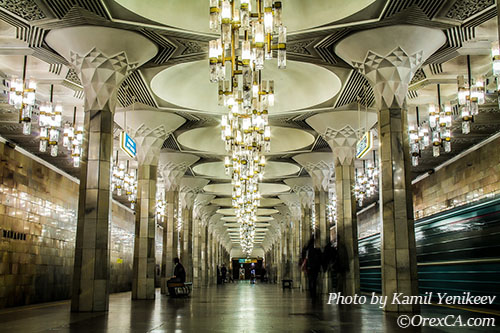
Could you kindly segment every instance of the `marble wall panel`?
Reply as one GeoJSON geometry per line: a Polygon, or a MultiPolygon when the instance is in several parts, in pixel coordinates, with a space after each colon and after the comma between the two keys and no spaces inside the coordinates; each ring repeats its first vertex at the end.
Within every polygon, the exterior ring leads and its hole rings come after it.
{"type": "MultiPolygon", "coordinates": [[[[415,220],[446,210],[488,197],[493,197],[500,194],[500,154],[498,150],[500,143],[500,137],[482,147],[432,174],[413,185],[413,199],[415,220]]],[[[380,232],[380,225],[379,206],[377,204],[358,215],[358,237],[362,238],[380,232]]]]}
{"type": "MultiPolygon", "coordinates": [[[[0,308],[66,299],[70,298],[73,269],[78,199],[78,184],[18,151],[0,143],[0,308]]],[[[111,292],[127,291],[131,289],[133,249],[134,220],[132,211],[114,202],[112,206],[111,245],[111,292]]]]}

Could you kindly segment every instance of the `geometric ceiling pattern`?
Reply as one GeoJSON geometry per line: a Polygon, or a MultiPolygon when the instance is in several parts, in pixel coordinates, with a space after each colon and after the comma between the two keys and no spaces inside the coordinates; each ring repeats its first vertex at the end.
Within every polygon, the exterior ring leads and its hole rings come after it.
{"type": "MultiPolygon", "coordinates": [[[[313,67],[339,81],[338,91],[308,100],[300,108],[270,115],[270,126],[299,129],[313,138],[307,146],[292,150],[269,155],[268,160],[273,162],[294,164],[299,171],[284,175],[276,173],[276,177],[265,181],[282,184],[285,179],[308,176],[308,172],[291,158],[300,153],[332,151],[327,142],[306,123],[306,119],[318,113],[339,110],[356,110],[360,101],[362,109],[374,106],[375,98],[372,88],[363,76],[335,52],[336,45],[345,38],[364,30],[402,24],[441,29],[446,37],[446,42],[424,62],[411,81],[406,99],[413,120],[415,108],[434,98],[437,84],[441,86],[444,100],[455,99],[456,75],[464,69],[465,56],[471,55],[473,72],[480,74],[486,69],[481,59],[489,54],[489,41],[499,38],[496,23],[496,5],[494,0],[368,0],[358,7],[341,7],[343,15],[331,16],[318,14],[303,22],[297,22],[297,18],[290,14],[291,26],[300,27],[300,23],[306,28],[290,30],[287,42],[287,59],[313,67]]],[[[151,85],[152,79],[161,72],[182,64],[191,64],[197,61],[207,62],[208,54],[208,43],[215,35],[185,26],[172,26],[128,9],[115,0],[0,0],[0,77],[5,79],[14,74],[20,75],[22,68],[22,56],[30,54],[29,71],[46,86],[40,85],[39,98],[48,99],[48,85],[55,84],[56,98],[60,98],[71,111],[75,105],[80,112],[84,103],[81,83],[67,61],[47,45],[45,38],[50,30],[85,25],[101,26],[135,31],[157,45],[158,52],[152,59],[131,74],[120,86],[117,96],[118,107],[139,110],[157,109],[183,117],[187,121],[164,141],[162,151],[188,152],[199,157],[198,161],[186,170],[186,176],[203,177],[195,172],[197,164],[221,162],[221,156],[207,151],[196,151],[182,145],[177,138],[185,132],[198,128],[219,126],[220,114],[200,109],[183,107],[180,102],[161,98],[162,93],[156,94],[151,85]]],[[[413,179],[429,171],[456,155],[487,138],[500,130],[500,117],[495,95],[487,96],[487,103],[481,107],[468,135],[462,135],[459,121],[452,126],[452,151],[434,159],[430,150],[424,150],[418,166],[412,169],[413,179]]],[[[73,168],[70,158],[63,150],[54,158],[38,152],[37,128],[31,136],[23,136],[21,126],[15,122],[17,115],[7,104],[6,95],[0,95],[0,135],[75,177],[79,176],[78,169],[73,168]]],[[[305,81],[301,87],[299,80],[289,93],[308,91],[305,81]]],[[[210,179],[210,184],[223,184],[229,181],[223,177],[210,179]]],[[[292,7],[301,4],[296,0],[286,2],[292,7]]],[[[147,6],[148,1],[134,1],[139,5],[147,6]]],[[[296,75],[306,77],[307,73],[297,71],[296,75]]],[[[208,27],[208,16],[201,22],[208,27]]],[[[278,195],[272,195],[273,200],[279,200],[278,195]]],[[[192,91],[192,98],[196,98],[196,91],[192,91]]],[[[169,3],[155,0],[157,4],[169,3]]]]}

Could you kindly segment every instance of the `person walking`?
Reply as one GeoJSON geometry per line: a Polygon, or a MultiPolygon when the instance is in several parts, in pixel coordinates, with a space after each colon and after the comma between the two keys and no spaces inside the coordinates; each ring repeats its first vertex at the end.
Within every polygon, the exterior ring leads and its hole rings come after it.
{"type": "Polygon", "coordinates": [[[312,300],[315,301],[317,297],[317,285],[319,273],[321,268],[322,258],[322,251],[318,248],[314,248],[314,237],[309,242],[305,250],[303,262],[302,266],[306,273],[308,281],[309,293],[312,300]]]}
{"type": "Polygon", "coordinates": [[[222,284],[226,283],[227,281],[226,282],[227,273],[227,269],[223,263],[221,270],[222,280],[222,284]]]}

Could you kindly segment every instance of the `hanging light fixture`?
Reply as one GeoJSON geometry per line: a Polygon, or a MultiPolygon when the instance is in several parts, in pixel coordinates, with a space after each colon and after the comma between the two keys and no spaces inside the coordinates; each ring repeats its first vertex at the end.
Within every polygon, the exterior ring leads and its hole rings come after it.
{"type": "Polygon", "coordinates": [[[39,123],[40,131],[40,139],[39,152],[46,152],[49,147],[51,156],[56,157],[58,153],[58,145],[62,121],[62,105],[53,103],[53,92],[54,86],[50,85],[50,101],[47,103],[43,103],[40,107],[39,123]]]}
{"type": "Polygon", "coordinates": [[[167,209],[167,203],[165,199],[165,191],[164,187],[160,184],[158,183],[157,187],[156,196],[156,203],[155,207],[156,219],[157,223],[162,222],[163,224],[166,215],[167,209]]]}
{"type": "Polygon", "coordinates": [[[70,153],[73,160],[73,167],[79,167],[80,163],[81,152],[83,141],[83,126],[76,126],[76,115],[77,109],[75,105],[73,116],[73,123],[65,123],[63,133],[63,145],[70,153]]]}
{"type": "Polygon", "coordinates": [[[274,105],[274,81],[262,80],[262,71],[266,59],[271,59],[276,49],[278,57],[278,68],[286,68],[286,29],[281,22],[282,6],[281,1],[263,0],[241,0],[238,8],[236,0],[210,0],[210,29],[221,33],[220,38],[209,42],[209,78],[211,82],[218,83],[218,105],[229,107],[229,113],[221,118],[221,137],[229,154],[225,159],[225,170],[232,180],[232,199],[240,227],[240,237],[243,250],[246,254],[251,254],[255,231],[256,211],[260,201],[258,181],[262,179],[262,174],[266,161],[263,154],[270,151],[270,143],[271,133],[268,120],[268,109],[274,105]],[[277,33],[277,43],[273,43],[273,37],[277,33]],[[252,12],[252,4],[255,4],[256,12],[252,12]]]}
{"type": "Polygon", "coordinates": [[[135,205],[137,201],[137,173],[136,169],[130,169],[128,159],[126,164],[118,162],[118,151],[117,149],[116,156],[113,162],[112,174],[111,187],[111,192],[116,193],[117,197],[118,196],[126,195],[127,199],[130,203],[130,208],[135,210],[135,205]]]}
{"type": "MultiPolygon", "coordinates": [[[[433,104],[428,105],[429,119],[429,129],[422,130],[419,136],[422,140],[420,147],[421,150],[425,149],[429,143],[429,137],[426,133],[430,132],[433,150],[433,157],[439,157],[441,148],[443,146],[444,151],[448,153],[451,152],[451,128],[453,120],[452,107],[449,102],[443,105],[441,101],[441,96],[440,85],[437,83],[437,91],[438,103],[437,107],[433,104]]],[[[411,148],[412,151],[417,148],[412,140],[413,145],[411,148]]],[[[417,118],[418,116],[418,108],[417,110],[417,118]]],[[[414,162],[418,164],[418,160],[414,162]]]]}
{"type": "Polygon", "coordinates": [[[15,109],[19,110],[19,123],[23,123],[23,135],[31,135],[32,119],[32,114],[36,98],[35,94],[36,92],[36,81],[31,78],[28,80],[26,79],[27,63],[27,56],[24,56],[23,71],[22,79],[13,76],[9,83],[9,104],[14,106],[15,109]]]}
{"type": "Polygon", "coordinates": [[[374,149],[373,154],[373,160],[363,160],[363,168],[356,168],[355,173],[355,177],[354,192],[355,198],[361,208],[362,208],[364,200],[369,198],[376,194],[378,183],[378,178],[379,174],[378,167],[376,163],[376,153],[374,149]]]}
{"type": "MultiPolygon", "coordinates": [[[[410,125],[409,126],[410,152],[412,160],[412,166],[417,166],[419,162],[419,158],[421,157],[421,153],[424,149],[428,147],[430,143],[429,136],[429,132],[428,123],[426,122],[420,123],[420,117],[419,108],[417,105],[416,110],[416,126],[410,125]]],[[[432,113],[435,114],[435,109],[432,113]]]]}
{"type": "Polygon", "coordinates": [[[329,202],[327,205],[327,217],[329,224],[329,226],[335,225],[337,222],[337,200],[335,191],[333,187],[330,187],[328,193],[329,198],[329,202]]]}
{"type": "MultiPolygon", "coordinates": [[[[474,120],[474,118],[479,112],[479,105],[485,104],[485,80],[484,76],[480,76],[474,81],[471,74],[471,66],[470,55],[467,55],[467,82],[462,75],[457,77],[458,93],[458,104],[461,109],[462,123],[462,134],[470,134],[471,124],[474,120]]],[[[493,70],[494,76],[498,69],[500,69],[498,61],[498,56],[493,55],[493,70]]],[[[493,48],[491,53],[493,54],[493,48]]]]}

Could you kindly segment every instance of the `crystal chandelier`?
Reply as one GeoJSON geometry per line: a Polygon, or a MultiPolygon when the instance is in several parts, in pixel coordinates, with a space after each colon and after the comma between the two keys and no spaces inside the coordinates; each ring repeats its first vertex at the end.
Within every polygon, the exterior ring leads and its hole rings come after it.
{"type": "Polygon", "coordinates": [[[158,183],[156,194],[156,203],[155,207],[156,219],[157,222],[164,222],[164,219],[166,215],[167,207],[167,203],[165,199],[165,189],[159,184],[158,183]]]}
{"type": "Polygon", "coordinates": [[[73,167],[79,167],[82,150],[83,138],[83,126],[76,126],[76,107],[74,107],[73,122],[72,124],[67,123],[64,125],[63,136],[63,147],[69,150],[73,159],[73,167]]]}
{"type": "Polygon", "coordinates": [[[50,101],[42,104],[39,109],[40,111],[39,117],[40,139],[39,152],[46,152],[48,147],[50,147],[50,152],[51,156],[56,157],[58,153],[58,145],[62,120],[62,105],[53,103],[53,85],[50,86],[50,101]]]}
{"type": "Polygon", "coordinates": [[[440,85],[437,83],[438,104],[437,109],[435,105],[431,104],[428,109],[429,115],[429,126],[431,134],[433,150],[433,156],[436,157],[440,156],[440,150],[442,146],[445,152],[451,152],[451,136],[452,114],[452,107],[448,102],[442,108],[440,90],[440,85]]]}
{"type": "Polygon", "coordinates": [[[118,196],[126,195],[127,199],[130,203],[130,208],[135,210],[135,206],[137,199],[137,173],[135,169],[129,169],[129,162],[127,159],[127,164],[126,166],[118,161],[118,150],[117,152],[115,161],[112,170],[111,191],[118,196]]]}
{"type": "Polygon", "coordinates": [[[327,205],[327,218],[330,226],[336,224],[337,220],[337,203],[336,194],[333,188],[333,187],[329,189],[328,197],[329,195],[329,202],[327,205]]]}
{"type": "Polygon", "coordinates": [[[376,154],[373,150],[373,161],[369,160],[363,160],[363,168],[357,168],[355,171],[355,177],[354,194],[359,206],[362,207],[365,199],[372,197],[376,193],[378,185],[378,177],[379,173],[378,168],[375,163],[376,159],[376,154]]]}
{"type": "Polygon", "coordinates": [[[35,103],[36,82],[32,79],[26,80],[27,60],[27,56],[24,56],[23,73],[22,79],[15,77],[12,78],[9,84],[9,104],[14,106],[15,109],[19,110],[19,123],[23,123],[23,135],[31,135],[31,127],[32,113],[35,103]]]}
{"type": "Polygon", "coordinates": [[[408,130],[409,134],[410,147],[410,151],[412,162],[412,166],[417,166],[423,150],[428,147],[430,143],[429,136],[429,127],[427,122],[420,123],[420,118],[419,107],[416,107],[416,126],[410,125],[408,130]]]}
{"type": "MultiPolygon", "coordinates": [[[[479,112],[479,105],[485,104],[485,80],[483,76],[477,77],[474,83],[471,74],[471,67],[470,56],[467,54],[467,72],[468,76],[466,82],[463,76],[457,76],[458,94],[458,105],[461,110],[462,122],[462,134],[470,134],[471,124],[474,120],[474,118],[479,112]]],[[[493,73],[498,70],[498,64],[495,66],[495,55],[493,58],[493,73]]]]}
{"type": "Polygon", "coordinates": [[[262,178],[262,174],[266,161],[263,154],[270,151],[270,139],[271,133],[268,121],[268,109],[274,105],[274,81],[261,80],[265,59],[273,58],[273,50],[277,50],[278,68],[286,68],[286,28],[281,23],[282,9],[282,2],[269,0],[260,1],[240,0],[238,5],[236,0],[210,0],[210,29],[221,34],[220,38],[209,42],[209,63],[210,81],[218,84],[218,104],[229,108],[228,115],[221,118],[221,137],[229,154],[225,159],[225,170],[232,180],[232,193],[233,205],[236,210],[240,231],[241,243],[244,253],[251,254],[255,232],[256,211],[260,200],[258,180],[262,178]],[[255,5],[256,12],[252,12],[252,5],[255,5]],[[277,34],[277,43],[272,37],[277,34]]]}

